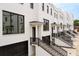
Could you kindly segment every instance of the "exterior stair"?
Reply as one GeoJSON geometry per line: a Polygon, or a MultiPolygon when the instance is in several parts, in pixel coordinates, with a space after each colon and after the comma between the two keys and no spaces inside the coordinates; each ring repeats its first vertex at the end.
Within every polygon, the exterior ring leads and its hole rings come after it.
{"type": "Polygon", "coordinates": [[[49,53],[53,56],[67,56],[67,51],[65,51],[65,50],[61,48],[56,45],[49,45],[44,42],[38,38],[35,39],[37,40],[33,42],[33,40],[32,42],[33,38],[31,38],[31,44],[34,44],[39,46],[49,53]]]}

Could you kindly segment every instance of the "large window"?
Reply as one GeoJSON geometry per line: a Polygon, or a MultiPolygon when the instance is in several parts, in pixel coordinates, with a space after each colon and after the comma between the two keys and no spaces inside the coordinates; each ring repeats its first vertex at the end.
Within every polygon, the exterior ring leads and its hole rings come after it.
{"type": "Polygon", "coordinates": [[[44,18],[44,22],[43,29],[44,31],[48,31],[49,29],[49,20],[45,19],[44,18]]]}
{"type": "Polygon", "coordinates": [[[11,34],[24,33],[24,16],[19,14],[14,13],[6,11],[3,11],[3,34],[11,34]]]}

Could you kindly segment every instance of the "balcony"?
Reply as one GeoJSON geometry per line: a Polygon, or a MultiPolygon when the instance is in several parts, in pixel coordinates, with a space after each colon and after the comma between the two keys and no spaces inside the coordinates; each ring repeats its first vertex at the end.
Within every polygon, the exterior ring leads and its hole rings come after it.
{"type": "Polygon", "coordinates": [[[53,56],[67,56],[67,51],[66,51],[60,47],[59,47],[56,45],[51,44],[49,45],[44,42],[38,38],[30,38],[30,43],[33,44],[40,46],[42,48],[53,56]]]}

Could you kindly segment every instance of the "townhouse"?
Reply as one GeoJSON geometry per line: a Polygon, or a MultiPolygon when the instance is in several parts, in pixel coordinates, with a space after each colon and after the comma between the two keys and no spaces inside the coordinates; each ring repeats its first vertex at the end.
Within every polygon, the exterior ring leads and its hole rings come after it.
{"type": "Polygon", "coordinates": [[[73,18],[72,14],[68,13],[69,12],[64,12],[64,11],[57,8],[51,3],[1,3],[0,6],[0,17],[1,15],[0,20],[1,18],[0,23],[0,55],[5,56],[60,56],[75,55],[74,45],[73,44],[73,40],[75,36],[76,35],[78,34],[73,31],[74,30],[73,27],[73,18]]]}

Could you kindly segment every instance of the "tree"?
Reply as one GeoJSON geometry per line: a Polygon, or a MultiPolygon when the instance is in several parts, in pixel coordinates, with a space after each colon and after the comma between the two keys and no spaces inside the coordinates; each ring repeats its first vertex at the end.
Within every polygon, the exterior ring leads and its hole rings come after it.
{"type": "Polygon", "coordinates": [[[79,20],[77,18],[75,21],[74,19],[74,24],[75,26],[79,26],[79,20]]]}

